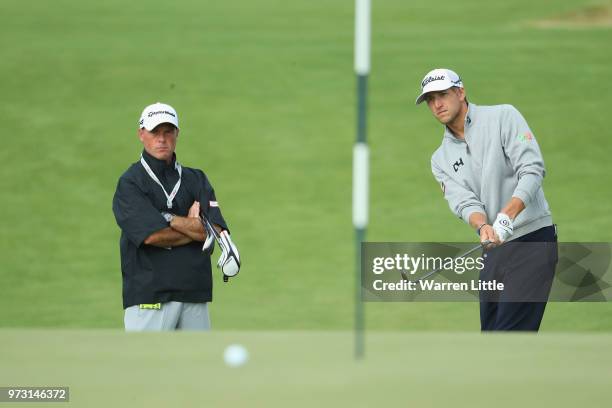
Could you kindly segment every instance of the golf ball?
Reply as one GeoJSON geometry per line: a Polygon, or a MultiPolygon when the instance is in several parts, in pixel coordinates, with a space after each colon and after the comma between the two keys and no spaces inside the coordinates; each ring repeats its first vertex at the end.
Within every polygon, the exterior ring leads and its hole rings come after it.
{"type": "Polygon", "coordinates": [[[242,365],[246,363],[249,356],[246,348],[241,345],[237,344],[234,344],[227,346],[224,352],[224,360],[227,365],[231,367],[237,367],[242,365]]]}

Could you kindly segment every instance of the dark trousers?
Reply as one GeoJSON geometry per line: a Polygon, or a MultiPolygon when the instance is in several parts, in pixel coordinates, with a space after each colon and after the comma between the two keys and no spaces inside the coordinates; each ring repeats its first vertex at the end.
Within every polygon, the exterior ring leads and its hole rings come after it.
{"type": "Polygon", "coordinates": [[[504,284],[504,290],[500,293],[480,293],[480,318],[482,331],[538,331],[544,313],[558,258],[557,234],[555,225],[540,229],[485,252],[484,259],[484,266],[480,273],[480,279],[486,281],[495,280],[504,284]]]}

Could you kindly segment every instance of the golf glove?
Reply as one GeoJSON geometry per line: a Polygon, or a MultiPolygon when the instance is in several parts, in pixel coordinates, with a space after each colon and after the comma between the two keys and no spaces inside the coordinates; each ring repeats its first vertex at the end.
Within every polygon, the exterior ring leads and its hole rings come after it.
{"type": "Polygon", "coordinates": [[[228,232],[223,230],[219,235],[219,239],[218,242],[222,252],[220,257],[217,263],[217,267],[220,268],[223,273],[225,282],[228,277],[232,277],[238,274],[241,265],[238,250],[232,241],[228,232]]]}
{"type": "Polygon", "coordinates": [[[502,243],[508,239],[512,235],[513,231],[513,225],[512,221],[509,216],[503,213],[498,213],[497,217],[492,227],[500,241],[502,243]]]}

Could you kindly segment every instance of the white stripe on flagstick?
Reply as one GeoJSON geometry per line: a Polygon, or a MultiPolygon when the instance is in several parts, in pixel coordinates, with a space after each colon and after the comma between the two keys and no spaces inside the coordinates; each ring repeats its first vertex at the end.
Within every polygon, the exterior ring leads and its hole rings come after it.
{"type": "Polygon", "coordinates": [[[368,201],[369,179],[369,149],[366,143],[356,143],[354,147],[353,156],[353,223],[356,228],[365,228],[368,223],[368,201]]]}
{"type": "Polygon", "coordinates": [[[370,70],[370,20],[370,13],[371,7],[370,0],[356,0],[355,7],[355,70],[358,75],[367,75],[370,70]]]}

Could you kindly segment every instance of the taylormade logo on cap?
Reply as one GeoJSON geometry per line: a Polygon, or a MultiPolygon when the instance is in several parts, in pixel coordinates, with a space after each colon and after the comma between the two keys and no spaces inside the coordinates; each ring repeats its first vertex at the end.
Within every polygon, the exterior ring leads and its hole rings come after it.
{"type": "Polygon", "coordinates": [[[178,117],[176,111],[172,106],[158,102],[148,106],[142,112],[139,122],[139,127],[151,131],[160,124],[165,123],[169,123],[173,125],[178,129],[179,128],[178,121],[178,117]]]}
{"type": "Polygon", "coordinates": [[[453,71],[448,69],[434,69],[425,75],[421,83],[421,93],[416,100],[417,105],[424,101],[425,96],[428,92],[445,90],[454,87],[459,87],[464,88],[460,76],[453,71]]]}
{"type": "Polygon", "coordinates": [[[159,114],[163,114],[170,115],[174,117],[176,117],[176,115],[172,112],[164,110],[165,111],[161,111],[149,112],[147,115],[149,118],[155,115],[159,114]]]}

